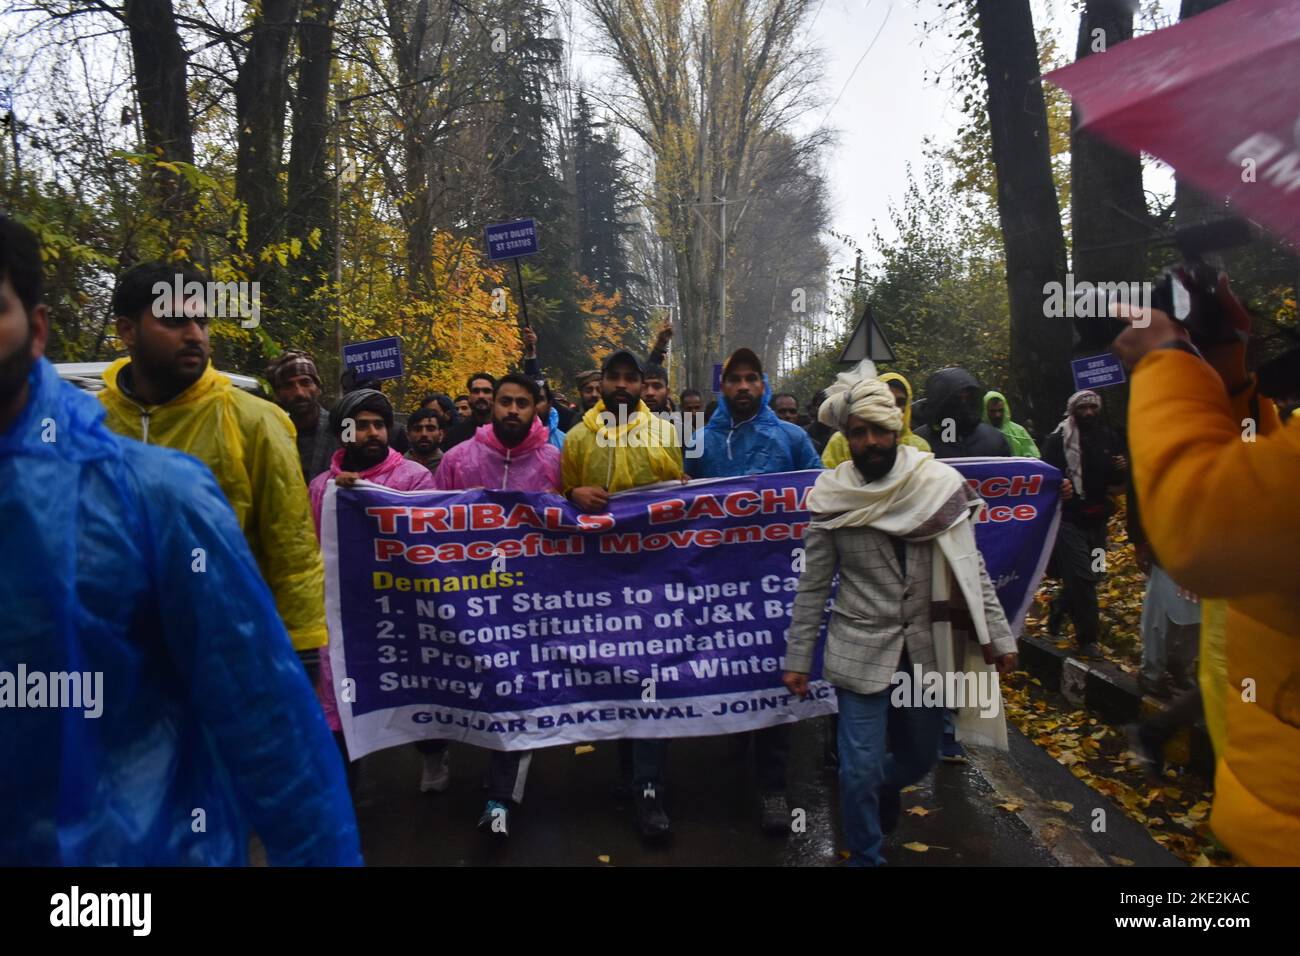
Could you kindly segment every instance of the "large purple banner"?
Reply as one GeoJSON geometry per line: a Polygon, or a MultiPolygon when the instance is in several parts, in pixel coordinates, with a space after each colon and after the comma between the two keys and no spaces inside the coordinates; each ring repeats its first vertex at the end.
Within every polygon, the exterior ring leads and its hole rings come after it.
{"type": "MultiPolygon", "coordinates": [[[[655,486],[612,496],[608,515],[582,515],[558,495],[489,491],[403,493],[367,484],[348,489],[330,486],[323,512],[322,542],[325,555],[331,660],[345,735],[352,757],[424,738],[451,738],[506,751],[613,738],[690,736],[737,732],[834,712],[834,693],[816,671],[808,700],[789,696],[781,682],[785,634],[803,558],[802,537],[809,518],[803,502],[818,473],[810,471],[655,486]]],[[[953,461],[986,498],[976,535],[1010,619],[1018,628],[1036,587],[1056,525],[1058,471],[1026,458],[953,461]]]]}

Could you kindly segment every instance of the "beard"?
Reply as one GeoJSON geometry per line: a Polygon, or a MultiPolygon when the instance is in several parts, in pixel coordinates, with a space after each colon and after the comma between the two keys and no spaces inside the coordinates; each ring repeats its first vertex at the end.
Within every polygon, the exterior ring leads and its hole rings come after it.
{"type": "Polygon", "coordinates": [[[493,420],[493,430],[498,440],[507,447],[512,447],[523,441],[532,427],[532,421],[525,423],[519,420],[493,420]]]}
{"type": "Polygon", "coordinates": [[[388,447],[387,442],[376,440],[347,446],[344,465],[354,471],[364,471],[384,461],[388,454],[388,447]]]}
{"type": "Polygon", "coordinates": [[[602,399],[607,409],[613,411],[620,408],[626,408],[629,415],[636,407],[639,399],[632,397],[630,393],[619,390],[614,392],[606,393],[602,393],[602,399]]]}
{"type": "Polygon", "coordinates": [[[174,397],[187,389],[201,378],[211,355],[206,348],[185,349],[176,351],[156,349],[138,339],[131,362],[143,370],[148,380],[154,382],[168,398],[174,397]],[[200,359],[191,370],[180,365],[181,354],[194,354],[200,359]]]}
{"type": "Polygon", "coordinates": [[[36,360],[31,353],[32,333],[30,323],[27,337],[14,351],[0,359],[0,406],[6,405],[17,396],[27,382],[36,360]]]}
{"type": "Polygon", "coordinates": [[[880,450],[851,455],[855,466],[866,482],[870,483],[883,478],[894,466],[898,452],[898,446],[896,445],[887,451],[880,450]]]}

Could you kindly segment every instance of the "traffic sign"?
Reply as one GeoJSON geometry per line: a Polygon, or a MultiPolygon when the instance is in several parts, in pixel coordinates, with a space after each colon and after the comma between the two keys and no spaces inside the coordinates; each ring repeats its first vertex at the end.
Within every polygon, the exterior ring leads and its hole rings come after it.
{"type": "Polygon", "coordinates": [[[883,332],[875,321],[871,306],[867,305],[841,356],[840,363],[845,364],[855,364],[868,357],[874,362],[891,362],[895,360],[895,355],[883,332]]]}

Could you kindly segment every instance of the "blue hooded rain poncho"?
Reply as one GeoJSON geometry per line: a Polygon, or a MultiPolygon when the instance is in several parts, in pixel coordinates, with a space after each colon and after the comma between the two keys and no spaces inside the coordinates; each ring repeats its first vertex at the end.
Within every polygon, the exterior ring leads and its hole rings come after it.
{"type": "Polygon", "coordinates": [[[352,865],[361,863],[355,818],[338,753],[316,699],[232,510],[206,467],[186,454],[117,437],[104,426],[105,411],[96,399],[61,381],[52,365],[42,358],[29,376],[29,402],[0,440],[0,595],[6,622],[0,630],[0,698],[24,692],[15,675],[27,673],[26,707],[0,709],[0,865],[243,865],[252,829],[257,832],[273,864],[352,865]],[[33,707],[31,674],[102,674],[94,706],[33,707]]]}
{"type": "Polygon", "coordinates": [[[737,425],[733,423],[728,403],[722,400],[706,425],[696,433],[685,455],[685,469],[692,478],[711,478],[774,473],[822,468],[822,462],[805,431],[796,425],[782,421],[770,407],[772,392],[768,378],[763,375],[764,389],[758,412],[750,419],[737,425]]]}

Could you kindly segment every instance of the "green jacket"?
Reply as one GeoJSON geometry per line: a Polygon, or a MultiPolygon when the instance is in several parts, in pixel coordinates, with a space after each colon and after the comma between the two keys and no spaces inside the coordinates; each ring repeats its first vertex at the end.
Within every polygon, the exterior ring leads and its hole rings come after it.
{"type": "Polygon", "coordinates": [[[1004,403],[1005,411],[1003,422],[1000,429],[1009,442],[1013,456],[1039,458],[1041,453],[1029,433],[1020,425],[1012,421],[1010,405],[1003,394],[997,391],[988,391],[983,398],[983,421],[989,424],[988,405],[991,400],[998,399],[1004,403]]]}

